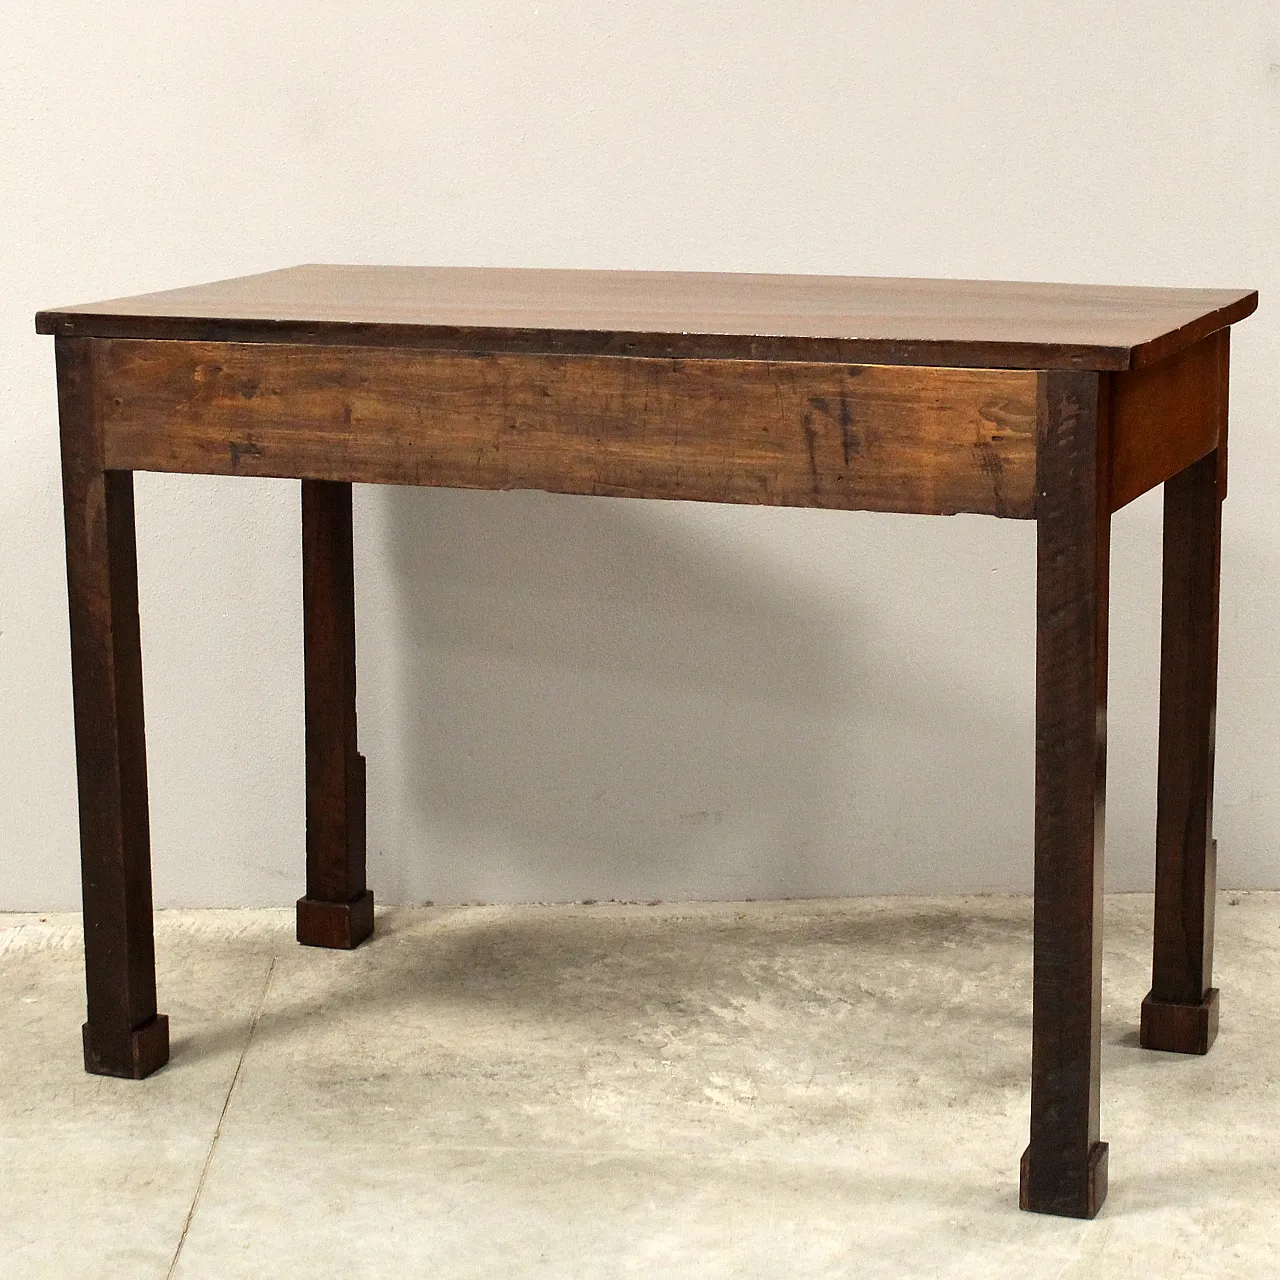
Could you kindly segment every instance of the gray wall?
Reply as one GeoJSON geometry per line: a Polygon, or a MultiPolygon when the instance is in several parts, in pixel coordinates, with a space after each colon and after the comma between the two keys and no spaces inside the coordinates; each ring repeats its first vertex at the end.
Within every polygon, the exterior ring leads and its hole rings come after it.
{"type": "MultiPolygon", "coordinates": [[[[36,308],[320,260],[943,275],[1261,288],[1263,308],[1233,339],[1232,487],[1225,532],[1217,819],[1224,886],[1280,888],[1277,440],[1280,259],[1280,11],[1271,0],[1193,5],[1158,3],[612,3],[184,3],[4,6],[0,22],[0,695],[0,908],[60,908],[78,902],[72,741],[51,342],[31,332],[36,308]]],[[[1025,524],[450,492],[357,491],[361,734],[370,763],[370,878],[380,901],[711,897],[1029,888],[1030,884],[1034,526],[1025,524]]],[[[298,490],[290,483],[140,476],[137,488],[157,901],[170,904],[284,904],[300,893],[303,858],[298,490]]],[[[1160,506],[1150,494],[1114,521],[1108,886],[1149,886],[1154,803],[1160,506]]]]}

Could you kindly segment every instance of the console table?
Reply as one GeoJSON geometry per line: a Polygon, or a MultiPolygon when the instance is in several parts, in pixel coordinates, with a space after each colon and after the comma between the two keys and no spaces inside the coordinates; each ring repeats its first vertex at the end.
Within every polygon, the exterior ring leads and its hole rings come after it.
{"type": "Polygon", "coordinates": [[[1148,489],[1164,483],[1164,550],[1153,979],[1140,1013],[1144,1047],[1205,1054],[1217,1032],[1218,992],[1210,985],[1216,851],[1211,828],[1221,505],[1226,489],[1229,326],[1256,309],[1255,292],[822,277],[311,265],[184,289],[39,313],[37,331],[56,335],[87,971],[86,1069],[141,1079],[168,1060],[168,1019],[157,1013],[132,474],[136,470],[301,479],[305,674],[306,892],[296,908],[300,943],[353,948],[373,932],[373,899],[365,884],[365,762],[356,745],[351,483],[507,489],[934,514],[977,513],[1038,521],[1034,956],[1030,1141],[1021,1163],[1022,1208],[1091,1218],[1106,1195],[1107,1145],[1099,1140],[1101,924],[1110,514],[1148,489]]]}

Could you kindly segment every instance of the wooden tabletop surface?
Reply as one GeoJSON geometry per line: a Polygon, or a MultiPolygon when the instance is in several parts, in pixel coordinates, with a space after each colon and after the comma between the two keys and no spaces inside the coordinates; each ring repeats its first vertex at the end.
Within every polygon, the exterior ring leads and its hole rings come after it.
{"type": "Polygon", "coordinates": [[[1258,305],[1255,291],[823,276],[384,266],[306,265],[198,286],[43,311],[35,317],[38,332],[64,335],[204,340],[347,343],[466,350],[612,354],[688,358],[780,359],[1025,368],[1124,369],[1149,365],[1250,314],[1258,305]]]}

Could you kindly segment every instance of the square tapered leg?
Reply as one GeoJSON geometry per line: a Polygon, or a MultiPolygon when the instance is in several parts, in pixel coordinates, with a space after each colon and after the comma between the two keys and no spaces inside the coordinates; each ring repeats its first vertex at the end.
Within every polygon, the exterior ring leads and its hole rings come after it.
{"type": "Polygon", "coordinates": [[[1107,488],[1105,402],[1097,374],[1063,373],[1042,374],[1037,443],[1037,598],[1034,959],[1030,1143],[1022,1159],[1020,1205],[1026,1210],[1072,1217],[1094,1217],[1106,1195],[1107,1147],[1099,1139],[1102,882],[1106,746],[1107,612],[1110,506],[1107,488]]]}
{"type": "Polygon", "coordinates": [[[1147,1048],[1191,1054],[1207,1054],[1218,1031],[1218,992],[1211,986],[1217,849],[1212,836],[1212,814],[1218,633],[1221,506],[1225,483],[1225,440],[1218,448],[1165,483],[1161,682],[1157,812],[1155,909],[1152,986],[1141,1010],[1141,1044],[1147,1048]]]}
{"type": "Polygon", "coordinates": [[[357,751],[355,633],[351,486],[342,482],[302,481],[306,779],[306,894],[297,904],[297,937],[302,944],[338,948],[353,948],[373,933],[373,899],[365,884],[366,845],[365,760],[357,751]]]}
{"type": "Polygon", "coordinates": [[[130,1078],[147,1076],[169,1060],[168,1019],[157,1014],[146,763],[132,472],[105,469],[100,417],[95,408],[98,346],[92,339],[58,339],[57,354],[85,946],[87,1019],[82,1031],[85,1068],[91,1073],[130,1078]]]}

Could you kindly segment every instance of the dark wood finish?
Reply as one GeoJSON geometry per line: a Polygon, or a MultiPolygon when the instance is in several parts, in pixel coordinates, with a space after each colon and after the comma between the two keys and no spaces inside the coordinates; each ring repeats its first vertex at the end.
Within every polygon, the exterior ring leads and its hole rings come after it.
{"type": "Polygon", "coordinates": [[[1217,1035],[1219,1023],[1219,990],[1211,987],[1200,1002],[1180,1003],[1156,1000],[1150,994],[1142,1001],[1140,1040],[1143,1048],[1201,1056],[1207,1054],[1217,1035]]]}
{"type": "Polygon", "coordinates": [[[373,931],[373,900],[365,883],[366,839],[365,762],[357,747],[354,573],[351,484],[308,480],[301,482],[305,703],[306,805],[306,895],[297,904],[297,940],[308,945],[349,948],[357,945],[373,931]]]}
{"type": "MultiPolygon", "coordinates": [[[[1162,645],[1156,844],[1155,922],[1152,989],[1142,1005],[1141,1041],[1145,1048],[1206,1054],[1217,1031],[1218,997],[1211,984],[1217,843],[1212,839],[1212,816],[1218,637],[1221,512],[1226,465],[1215,450],[1165,483],[1162,645]]],[[[1226,415],[1224,380],[1219,401],[1204,411],[1216,420],[1226,415]]]]}
{"type": "Polygon", "coordinates": [[[1035,874],[1031,1136],[1021,1169],[1021,1204],[1026,1210],[1093,1218],[1106,1195],[1106,1145],[1099,1141],[1099,1116],[1103,845],[1105,802],[1108,584],[1110,522],[1107,402],[1098,374],[1053,372],[1042,375],[1038,452],[1038,514],[1035,874]]]}
{"type": "Polygon", "coordinates": [[[142,469],[350,479],[365,482],[420,484],[944,514],[961,511],[1030,518],[1034,509],[1036,375],[1027,372],[546,356],[429,354],[398,349],[121,341],[104,342],[108,389],[104,426],[111,465],[142,469]]]}
{"type": "Polygon", "coordinates": [[[1168,480],[1215,448],[1226,429],[1226,389],[1228,378],[1229,330],[1221,330],[1159,365],[1111,376],[1112,464],[1112,504],[1115,511],[1148,490],[1168,480]]]}
{"type": "Polygon", "coordinates": [[[65,523],[84,920],[87,1005],[82,1044],[88,1072],[141,1079],[169,1059],[168,1022],[156,1009],[147,783],[138,610],[132,474],[104,469],[101,422],[96,395],[96,343],[83,339],[60,339],[56,344],[65,523]]]}
{"type": "Polygon", "coordinates": [[[374,899],[371,891],[367,891],[348,902],[329,902],[303,896],[297,903],[297,939],[304,945],[335,949],[353,949],[372,935],[374,928],[374,899]]]}
{"type": "Polygon", "coordinates": [[[1030,1143],[1022,1159],[1020,1201],[1027,1210],[1091,1218],[1106,1196],[1108,1146],[1099,1139],[1101,907],[1105,777],[1108,564],[1111,511],[1156,484],[1167,483],[1155,962],[1141,1027],[1144,1045],[1204,1053],[1217,1027],[1218,993],[1210,986],[1214,850],[1211,821],[1220,503],[1226,487],[1227,327],[1255,309],[1256,293],[842,278],[311,266],[167,293],[40,313],[38,330],[57,333],[89,990],[88,1069],[143,1076],[167,1056],[167,1021],[156,1014],[131,476],[133,469],[296,477],[303,481],[303,574],[306,692],[307,892],[297,905],[298,939],[316,946],[354,947],[373,930],[373,899],[365,883],[365,769],[357,748],[351,482],[366,481],[935,513],[964,511],[1038,519],[1034,989],[1030,1143]]]}
{"type": "Polygon", "coordinates": [[[1058,368],[1126,369],[1155,363],[1250,314],[1258,302],[1255,291],[1162,289],[1036,283],[737,274],[308,265],[178,290],[42,312],[36,317],[39,332],[113,337],[413,346],[452,350],[629,355],[661,358],[802,360],[848,363],[1043,369],[1058,368]]]}

